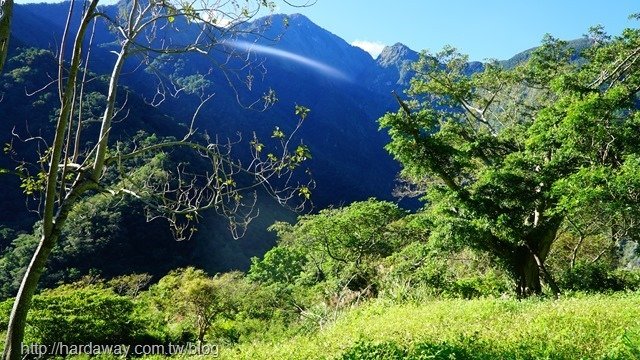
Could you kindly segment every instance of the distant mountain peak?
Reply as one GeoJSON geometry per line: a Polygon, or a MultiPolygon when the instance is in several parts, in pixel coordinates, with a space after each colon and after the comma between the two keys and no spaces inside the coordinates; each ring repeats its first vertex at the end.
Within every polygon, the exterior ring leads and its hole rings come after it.
{"type": "Polygon", "coordinates": [[[286,15],[282,15],[286,17],[287,17],[291,20],[303,22],[306,22],[313,23],[308,17],[302,14],[298,13],[292,13],[294,14],[286,15]]]}
{"type": "Polygon", "coordinates": [[[412,61],[416,61],[418,58],[418,53],[411,49],[407,46],[403,44],[398,42],[391,46],[386,46],[376,60],[379,65],[383,67],[396,66],[400,63],[407,60],[412,61]]]}
{"type": "Polygon", "coordinates": [[[296,69],[291,57],[296,57],[306,63],[313,62],[320,63],[323,67],[328,66],[345,75],[345,79],[354,80],[361,74],[371,68],[376,66],[375,62],[368,53],[361,49],[350,45],[345,40],[316,24],[304,15],[295,13],[290,15],[280,14],[274,14],[263,18],[257,19],[253,22],[248,24],[249,28],[255,28],[262,32],[260,41],[288,54],[289,58],[282,56],[278,58],[271,56],[270,60],[278,62],[282,66],[291,71],[300,71],[296,69]],[[265,39],[275,39],[273,42],[265,39]]]}
{"type": "Polygon", "coordinates": [[[321,28],[306,16],[300,13],[288,14],[277,13],[258,18],[251,21],[251,23],[261,25],[266,25],[282,31],[289,27],[302,27],[321,28]]]}
{"type": "Polygon", "coordinates": [[[412,51],[408,46],[400,42],[397,42],[393,45],[385,47],[390,49],[389,50],[408,51],[412,51]]]}

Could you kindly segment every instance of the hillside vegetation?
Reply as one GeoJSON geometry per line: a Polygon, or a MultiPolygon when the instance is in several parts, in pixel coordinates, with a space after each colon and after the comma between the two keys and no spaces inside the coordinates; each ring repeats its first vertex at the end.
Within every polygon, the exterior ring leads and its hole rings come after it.
{"type": "Polygon", "coordinates": [[[299,336],[280,342],[258,342],[227,349],[222,347],[221,359],[460,359],[631,359],[640,357],[640,328],[639,313],[640,297],[636,294],[618,294],[569,297],[555,302],[536,299],[521,301],[499,299],[453,300],[435,300],[397,305],[380,302],[373,302],[341,315],[336,323],[310,336],[299,336]]]}
{"type": "MultiPolygon", "coordinates": [[[[208,341],[216,345],[221,359],[465,359],[640,359],[640,296],[636,292],[602,295],[573,294],[556,301],[541,299],[523,300],[487,298],[470,300],[425,298],[420,301],[401,302],[385,299],[367,302],[358,306],[336,312],[329,323],[313,329],[296,326],[290,330],[263,329],[250,340],[234,344],[227,341],[208,341]]],[[[81,343],[108,339],[112,343],[126,343],[125,322],[119,324],[112,319],[109,328],[85,317],[90,333],[72,335],[56,332],[46,334],[31,328],[29,340],[75,341],[81,343]]],[[[52,331],[56,318],[47,321],[45,312],[36,305],[35,316],[40,331],[52,331]]],[[[57,331],[78,330],[82,320],[78,319],[57,331]]],[[[92,303],[96,296],[82,289],[84,297],[81,301],[92,303]]],[[[173,356],[179,358],[199,358],[191,353],[173,356]]],[[[88,310],[90,305],[79,305],[79,309],[88,310]]],[[[163,357],[148,355],[144,358],[158,359],[163,357]]],[[[106,354],[100,358],[120,358],[106,354]]],[[[58,321],[66,315],[57,314],[58,321]]],[[[102,305],[115,303],[111,302],[103,301],[102,305]]],[[[56,311],[50,304],[50,311],[56,311]]]]}

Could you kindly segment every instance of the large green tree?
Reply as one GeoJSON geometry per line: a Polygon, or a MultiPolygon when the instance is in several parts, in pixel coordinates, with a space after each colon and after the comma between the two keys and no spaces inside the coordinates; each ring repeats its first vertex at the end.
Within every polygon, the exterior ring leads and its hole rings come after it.
{"type": "Polygon", "coordinates": [[[619,37],[609,38],[600,27],[590,30],[590,47],[579,53],[569,47],[568,43],[546,36],[541,47],[532,53],[528,60],[512,69],[507,69],[497,62],[486,63],[482,72],[471,73],[467,58],[450,47],[434,55],[423,53],[415,67],[417,73],[411,84],[409,101],[399,100],[401,109],[380,119],[381,127],[387,128],[392,140],[386,148],[403,165],[402,176],[414,189],[424,194],[425,210],[432,218],[431,240],[444,246],[469,247],[488,252],[513,276],[519,295],[524,296],[542,292],[541,280],[545,281],[556,294],[559,290],[544,265],[562,222],[578,219],[576,225],[598,223],[601,231],[609,233],[612,240],[633,235],[640,191],[639,114],[637,110],[637,94],[640,87],[640,30],[627,28],[619,37]]]}
{"type": "Polygon", "coordinates": [[[267,253],[261,261],[254,258],[249,274],[250,278],[266,284],[280,283],[288,285],[297,283],[314,284],[325,284],[328,293],[332,295],[349,290],[364,294],[375,294],[377,290],[376,277],[376,268],[380,260],[392,254],[404,241],[398,235],[394,224],[405,216],[405,212],[393,203],[370,199],[365,201],[355,202],[346,207],[325,209],[316,214],[301,216],[296,224],[278,223],[271,228],[279,234],[280,242],[278,246],[267,253]]]}

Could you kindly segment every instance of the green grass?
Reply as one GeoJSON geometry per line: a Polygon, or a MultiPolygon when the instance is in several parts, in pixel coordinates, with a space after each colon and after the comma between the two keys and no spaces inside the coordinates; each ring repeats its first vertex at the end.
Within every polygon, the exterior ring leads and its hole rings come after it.
{"type": "Polygon", "coordinates": [[[371,359],[404,358],[426,359],[430,358],[519,359],[629,359],[640,358],[640,294],[628,294],[577,296],[556,301],[535,299],[523,301],[494,299],[464,300],[439,300],[416,304],[391,305],[381,302],[373,302],[346,313],[334,324],[312,335],[300,336],[278,342],[245,344],[230,348],[222,346],[220,354],[222,359],[371,359]]]}
{"type": "MultiPolygon", "coordinates": [[[[405,359],[634,359],[640,359],[640,293],[620,293],[609,295],[575,295],[556,301],[548,299],[532,299],[521,301],[510,299],[432,300],[421,303],[398,304],[377,300],[343,313],[336,322],[312,334],[266,342],[247,343],[235,346],[222,345],[219,349],[221,359],[330,359],[359,360],[378,359],[382,360],[405,359]]],[[[115,357],[104,356],[99,359],[114,359],[115,357]]],[[[89,359],[81,356],[75,359],[89,359]]],[[[194,358],[186,355],[181,358],[194,358]]]]}

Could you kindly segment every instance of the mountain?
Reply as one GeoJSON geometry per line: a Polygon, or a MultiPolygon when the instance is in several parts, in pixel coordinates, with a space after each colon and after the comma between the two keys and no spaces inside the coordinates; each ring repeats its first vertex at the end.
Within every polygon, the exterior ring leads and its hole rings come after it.
{"type": "MultiPolygon", "coordinates": [[[[221,41],[219,51],[209,56],[159,57],[143,63],[137,57],[130,60],[120,82],[133,108],[128,118],[115,125],[113,138],[130,138],[139,129],[165,136],[181,137],[192,115],[184,111],[198,105],[198,96],[185,94],[175,98],[169,97],[159,106],[149,106],[148,101],[156,94],[157,86],[152,70],[159,68],[168,76],[184,79],[191,74],[205,74],[215,95],[200,111],[197,124],[198,130],[226,138],[236,139],[239,132],[246,139],[254,132],[268,144],[274,126],[290,132],[295,124],[294,106],[303,105],[312,110],[299,132],[300,140],[310,148],[313,157],[307,165],[317,185],[313,192],[314,210],[346,204],[371,197],[390,200],[399,166],[383,148],[388,142],[387,134],[379,131],[377,121],[385,112],[398,109],[391,91],[403,93],[413,75],[410,65],[418,59],[418,53],[399,43],[386,47],[377,59],[317,25],[303,15],[293,14],[258,19],[245,25],[244,30],[264,29],[261,37],[239,36],[232,42],[221,41]],[[246,106],[270,91],[275,91],[278,101],[267,109],[247,110],[246,106]],[[228,69],[226,73],[217,67],[210,71],[212,64],[223,64],[228,69]],[[243,59],[252,59],[253,66],[246,66],[243,59]],[[229,51],[242,56],[228,57],[229,51]]],[[[117,217],[107,217],[117,231],[101,236],[103,247],[88,246],[95,234],[88,230],[68,237],[77,243],[63,245],[63,249],[81,248],[61,257],[53,271],[64,272],[68,267],[80,274],[95,266],[107,276],[144,271],[160,275],[172,267],[193,264],[214,272],[237,268],[246,269],[252,256],[260,256],[273,245],[276,237],[265,229],[277,220],[292,221],[296,215],[265,198],[259,202],[262,215],[250,228],[247,236],[239,241],[232,240],[222,219],[214,214],[205,214],[200,230],[193,244],[167,244],[171,241],[169,233],[157,222],[141,226],[145,220],[142,216],[133,224],[140,208],[132,203],[132,211],[123,208],[117,217]],[[154,243],[171,250],[164,251],[154,250],[153,264],[140,252],[155,247],[154,243]],[[131,251],[105,251],[110,243],[131,251]],[[92,255],[100,255],[100,261],[91,263],[92,255]]],[[[48,90],[32,96],[25,95],[40,87],[57,73],[54,55],[62,36],[69,3],[16,5],[11,52],[6,73],[0,77],[0,86],[5,93],[4,102],[0,102],[0,140],[3,144],[11,141],[11,130],[29,133],[35,129],[45,138],[50,138],[51,119],[55,119],[56,95],[48,90]],[[53,51],[26,50],[31,47],[53,51]]],[[[29,232],[37,217],[26,211],[17,181],[2,176],[0,183],[3,188],[17,190],[0,193],[0,213],[11,214],[0,219],[0,250],[5,259],[20,248],[22,242],[12,242],[16,233],[29,232]]],[[[105,86],[103,74],[107,73],[115,57],[110,53],[115,37],[105,25],[98,25],[95,32],[89,68],[97,75],[93,89],[97,101],[105,86]]],[[[482,71],[482,63],[469,63],[469,72],[482,71]]],[[[116,13],[116,5],[103,8],[104,13],[116,13]]],[[[405,207],[416,208],[417,202],[404,202],[405,207]]],[[[0,166],[10,166],[6,157],[0,160],[0,166]]],[[[66,273],[55,277],[59,279],[72,276],[66,273]]],[[[180,35],[187,38],[193,35],[187,32],[180,35]]]]}
{"type": "MultiPolygon", "coordinates": [[[[253,27],[266,29],[260,38],[240,37],[242,41],[262,48],[248,54],[259,66],[246,68],[233,74],[239,81],[230,89],[226,73],[208,70],[213,62],[232,64],[223,50],[209,58],[191,55],[179,59],[169,59],[163,63],[168,74],[183,77],[195,73],[206,74],[216,95],[199,113],[198,130],[235,139],[240,132],[246,138],[254,131],[267,143],[275,125],[289,132],[295,122],[294,105],[301,104],[312,110],[300,131],[298,138],[310,148],[313,157],[307,165],[316,183],[313,193],[314,210],[346,204],[371,197],[394,200],[391,194],[399,167],[383,148],[388,141],[387,135],[379,131],[376,120],[387,111],[394,111],[396,106],[389,92],[407,87],[407,64],[418,55],[398,43],[375,61],[368,53],[316,25],[302,14],[289,15],[276,15],[247,24],[248,33],[253,27]],[[275,105],[264,111],[248,110],[243,106],[273,89],[279,98],[275,105]],[[250,89],[242,82],[250,76],[253,80],[250,89]]],[[[106,277],[133,272],[148,272],[159,276],[175,266],[198,265],[213,273],[230,269],[247,269],[250,257],[264,254],[274,243],[276,237],[265,229],[276,221],[292,221],[296,216],[264,196],[258,203],[262,215],[251,226],[245,238],[236,241],[231,238],[225,221],[214,214],[205,214],[197,236],[191,243],[173,243],[164,223],[156,222],[146,224],[140,207],[134,203],[122,205],[111,216],[99,212],[94,223],[75,224],[85,229],[76,229],[65,235],[45,284],[68,281],[96,267],[106,277]],[[110,232],[91,228],[102,223],[110,232]]],[[[6,71],[0,78],[0,85],[5,93],[5,102],[0,104],[0,141],[10,143],[12,129],[21,134],[36,131],[46,139],[50,138],[51,120],[55,118],[56,96],[50,88],[33,96],[25,95],[43,86],[57,72],[55,56],[63,31],[69,3],[16,5],[10,57],[6,71]],[[47,29],[41,32],[29,31],[36,28],[47,29]],[[32,47],[51,51],[26,50],[32,47]]],[[[116,125],[112,138],[129,138],[139,129],[165,136],[181,136],[191,115],[184,111],[197,105],[197,97],[185,95],[168,99],[159,106],[148,106],[147,101],[156,93],[156,83],[149,67],[137,69],[140,59],[131,59],[120,81],[132,110],[128,118],[116,125]]],[[[18,181],[4,176],[0,182],[7,191],[0,194],[0,212],[10,214],[0,221],[0,273],[13,274],[22,266],[17,255],[34,244],[33,239],[16,233],[29,232],[37,217],[26,210],[18,181]]],[[[107,27],[98,25],[95,32],[89,67],[98,77],[89,90],[96,94],[103,93],[106,84],[100,75],[108,72],[115,57],[110,53],[115,39],[107,27]]],[[[0,166],[14,166],[6,157],[0,160],[0,166]]],[[[103,11],[114,14],[116,6],[108,6],[103,11]]],[[[18,144],[14,151],[27,151],[18,144]]],[[[240,54],[247,49],[236,49],[240,54]]]]}
{"type": "Polygon", "coordinates": [[[400,93],[404,89],[408,88],[410,79],[413,77],[414,73],[411,68],[411,64],[417,61],[419,57],[418,53],[412,50],[402,43],[397,43],[391,46],[386,46],[376,60],[376,66],[369,69],[369,73],[362,80],[370,90],[379,92],[392,89],[400,93]]]}
{"type": "MultiPolygon", "coordinates": [[[[295,14],[289,16],[277,15],[259,19],[248,25],[246,32],[251,33],[254,28],[266,28],[260,37],[238,37],[243,44],[248,44],[251,59],[261,67],[232,74],[238,79],[252,78],[250,90],[242,83],[236,84],[235,91],[229,91],[227,77],[218,70],[209,76],[212,83],[221,85],[215,88],[216,96],[200,113],[199,129],[224,136],[234,137],[236,133],[250,134],[253,130],[263,137],[269,137],[275,125],[289,131],[294,123],[293,108],[297,103],[311,109],[310,115],[299,134],[303,142],[310,148],[313,158],[308,164],[317,185],[313,195],[315,205],[318,209],[373,197],[394,200],[391,195],[396,175],[400,169],[398,165],[383,148],[388,141],[387,134],[378,131],[377,119],[386,112],[395,110],[396,105],[390,93],[399,86],[378,87],[370,74],[379,72],[383,69],[369,54],[316,25],[303,15],[295,14]],[[266,111],[248,111],[238,103],[237,96],[244,105],[272,90],[276,92],[279,101],[266,111]]],[[[185,102],[190,100],[183,97],[178,99],[168,99],[162,106],[163,111],[177,118],[184,116],[185,102]]],[[[209,59],[193,56],[186,58],[179,67],[203,73],[210,64],[209,59]]],[[[139,93],[153,93],[155,88],[145,88],[145,84],[154,82],[134,76],[124,81],[139,93]]],[[[402,72],[399,67],[384,69],[385,79],[397,78],[392,83],[398,83],[402,72]]],[[[221,63],[227,60],[221,57],[215,61],[221,63]]],[[[245,48],[233,49],[243,54],[245,48]]],[[[138,72],[138,76],[145,76],[144,72],[138,72]]]]}
{"type": "MultiPolygon", "coordinates": [[[[582,38],[571,40],[567,42],[567,47],[573,50],[573,60],[578,60],[581,52],[592,45],[593,45],[593,41],[585,37],[582,38]]],[[[506,68],[512,68],[523,62],[527,61],[530,57],[532,53],[537,47],[534,47],[521,52],[506,60],[500,61],[500,64],[506,68]]]]}
{"type": "MultiPolygon", "coordinates": [[[[201,112],[200,130],[231,137],[238,133],[249,134],[255,130],[265,136],[276,126],[287,128],[282,122],[293,123],[292,109],[296,103],[311,108],[312,112],[301,133],[301,138],[311,148],[314,158],[309,165],[317,181],[314,199],[318,208],[346,203],[373,196],[390,199],[395,175],[400,168],[382,148],[387,141],[386,136],[378,131],[376,120],[386,111],[395,109],[389,86],[383,89],[370,80],[370,75],[382,68],[362,49],[352,46],[335,35],[319,27],[303,15],[295,14],[290,16],[276,15],[254,21],[249,27],[264,27],[267,21],[269,25],[263,35],[263,44],[327,66],[346,76],[337,80],[307,66],[276,56],[256,54],[257,61],[263,63],[266,73],[254,81],[251,91],[237,87],[239,95],[227,88],[227,82],[219,71],[210,76],[211,82],[222,85],[215,88],[216,96],[201,112]],[[236,94],[247,104],[270,89],[276,90],[279,101],[273,108],[263,112],[248,111],[235,100],[236,94]]],[[[55,51],[62,34],[69,3],[33,4],[16,6],[12,44],[14,48],[31,46],[55,51]],[[45,26],[49,31],[38,34],[27,29],[45,26]]],[[[114,57],[107,51],[114,39],[105,27],[97,26],[90,66],[97,73],[107,72],[114,57]]],[[[144,70],[122,76],[122,83],[144,98],[150,98],[156,91],[154,82],[144,70]]],[[[178,121],[183,121],[185,105],[197,99],[183,97],[166,101],[160,109],[178,121]]],[[[183,65],[190,72],[206,73],[210,63],[200,58],[190,56],[183,65]]],[[[384,79],[400,78],[400,67],[384,70],[384,79]]],[[[106,8],[106,13],[115,11],[112,5],[106,8]]],[[[138,63],[134,60],[129,68],[134,68],[138,63]]]]}
{"type": "Polygon", "coordinates": [[[261,39],[257,39],[259,43],[268,45],[283,51],[287,51],[302,57],[310,59],[334,68],[346,75],[349,81],[360,80],[365,71],[375,65],[375,62],[368,53],[358,47],[351,45],[341,38],[317,25],[304,15],[300,14],[285,15],[280,14],[255,20],[250,27],[250,29],[261,26],[268,26],[261,39]]]}

